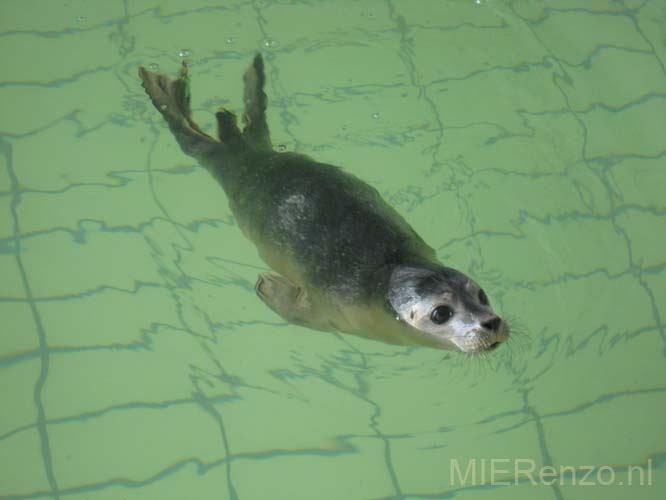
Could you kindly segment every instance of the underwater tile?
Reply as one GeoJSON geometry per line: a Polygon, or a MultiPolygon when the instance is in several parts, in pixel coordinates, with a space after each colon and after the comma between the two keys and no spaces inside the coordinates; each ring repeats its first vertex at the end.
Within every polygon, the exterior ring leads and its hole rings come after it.
{"type": "MultiPolygon", "coordinates": [[[[487,206],[481,211],[486,219],[473,236],[466,237],[443,247],[439,251],[439,257],[462,269],[478,269],[478,273],[489,272],[498,272],[502,274],[504,288],[510,289],[512,284],[527,287],[555,286],[563,281],[574,280],[583,285],[588,275],[596,273],[614,275],[629,272],[629,256],[624,239],[617,232],[611,222],[603,218],[563,216],[561,221],[555,216],[546,216],[544,221],[524,214],[512,213],[494,217],[487,206]],[[492,221],[497,221],[497,227],[492,227],[492,221]],[[512,274],[506,274],[509,268],[512,274]]],[[[507,194],[507,205],[515,202],[516,198],[511,199],[507,194]]],[[[540,210],[549,207],[545,201],[540,210]]],[[[568,194],[577,196],[572,188],[568,194]]],[[[523,184],[527,190],[529,184],[523,184]]]]}
{"type": "Polygon", "coordinates": [[[29,429],[15,434],[0,441],[0,463],[4,464],[0,469],[0,495],[4,497],[19,497],[44,494],[51,491],[44,467],[43,452],[38,431],[34,429],[29,429]]]}
{"type": "MultiPolygon", "coordinates": [[[[334,455],[349,452],[347,441],[348,436],[366,436],[374,434],[370,426],[374,408],[366,401],[346,388],[313,374],[307,374],[297,377],[282,373],[283,387],[287,382],[293,389],[291,396],[284,395],[285,389],[278,392],[271,388],[240,386],[237,390],[239,398],[231,401],[215,402],[215,408],[223,417],[234,455],[249,455],[270,456],[284,454],[301,454],[334,455]],[[253,429],[249,433],[244,429],[253,429]]],[[[241,377],[242,372],[232,372],[241,377]]]]}
{"type": "MultiPolygon", "coordinates": [[[[436,251],[447,244],[453,244],[457,241],[468,236],[471,228],[466,224],[466,217],[468,213],[468,208],[464,200],[460,198],[459,194],[440,187],[441,183],[438,187],[440,191],[411,206],[407,211],[401,203],[395,203],[396,207],[420,236],[436,251]]],[[[453,260],[448,260],[448,254],[438,256],[445,259],[445,264],[460,270],[460,263],[453,260]]],[[[400,200],[403,193],[399,191],[392,196],[392,200],[400,200]]],[[[405,200],[409,202],[409,196],[405,200]]]]}
{"type": "Polygon", "coordinates": [[[38,348],[39,344],[38,334],[32,309],[28,303],[18,302],[6,302],[0,301],[0,318],[2,318],[2,329],[0,332],[0,364],[26,354],[38,348]]]}
{"type": "Polygon", "coordinates": [[[482,491],[494,483],[506,482],[513,485],[523,479],[516,476],[526,467],[518,462],[534,464],[537,469],[543,464],[543,460],[535,427],[531,425],[521,427],[509,433],[497,433],[492,431],[493,423],[480,425],[474,421],[453,430],[439,433],[422,433],[394,438],[390,442],[390,454],[397,478],[402,490],[413,495],[463,494],[482,491]]]}
{"type": "Polygon", "coordinates": [[[630,16],[618,15],[614,12],[587,12],[577,9],[572,10],[551,11],[546,19],[533,24],[533,28],[541,43],[552,56],[565,61],[570,64],[579,64],[585,61],[602,45],[626,49],[643,50],[649,50],[649,47],[636,29],[630,16]]]}
{"type": "Polygon", "coordinates": [[[137,233],[105,231],[96,223],[83,223],[81,237],[77,240],[74,236],[63,231],[52,232],[24,240],[22,247],[24,265],[34,295],[38,297],[61,297],[71,294],[87,293],[102,287],[110,287],[133,291],[138,283],[163,283],[156,264],[144,238],[137,233]]]}
{"type": "Polygon", "coordinates": [[[413,352],[398,365],[396,360],[391,360],[393,367],[384,366],[388,360],[381,363],[383,368],[373,367],[364,380],[368,388],[367,398],[380,409],[377,428],[384,434],[391,436],[412,433],[433,433],[444,428],[456,430],[489,419],[493,421],[497,415],[514,414],[523,407],[522,397],[514,388],[514,376],[506,365],[508,352],[500,353],[492,359],[476,359],[458,353],[429,349],[421,349],[413,352]],[[479,391],[488,384],[493,384],[493,393],[483,392],[483,397],[478,397],[479,391]]]}
{"type": "Polygon", "coordinates": [[[644,271],[641,276],[644,286],[648,288],[653,297],[655,303],[662,323],[659,327],[663,329],[664,327],[663,323],[666,316],[663,305],[666,304],[666,268],[662,267],[657,271],[648,273],[644,271]]]}
{"type": "Polygon", "coordinates": [[[226,457],[218,423],[195,403],[166,409],[127,409],[110,413],[98,418],[73,421],[49,425],[48,429],[53,459],[53,468],[59,487],[65,490],[72,488],[86,488],[108,482],[128,483],[154,480],[156,476],[163,475],[187,463],[213,464],[226,457]]]}
{"type": "Polygon", "coordinates": [[[501,4],[480,1],[476,2],[442,2],[438,0],[420,0],[418,8],[414,8],[414,4],[409,0],[398,0],[391,2],[396,11],[394,15],[403,17],[408,28],[427,28],[441,32],[452,31],[469,27],[479,29],[500,27],[504,24],[503,15],[506,10],[501,4]]]}
{"type": "MultiPolygon", "coordinates": [[[[128,31],[140,51],[131,54],[132,59],[143,64],[158,64],[160,72],[174,74],[178,71],[181,59],[186,58],[192,65],[193,83],[196,82],[194,96],[201,100],[201,72],[206,72],[207,64],[217,59],[237,61],[242,60],[243,68],[250,63],[252,52],[262,49],[258,42],[262,39],[262,33],[256,12],[251,3],[246,2],[242,5],[225,2],[194,2],[186,4],[171,1],[162,3],[150,10],[144,12],[144,4],[133,7],[142,9],[141,14],[133,18],[128,31]]],[[[242,73],[235,70],[228,70],[223,78],[240,80],[242,73]]],[[[218,85],[215,96],[221,93],[224,98],[232,97],[224,93],[223,79],[217,76],[218,85]]],[[[235,93],[233,97],[241,99],[243,94],[235,93]]],[[[136,75],[136,65],[131,72],[136,75]]],[[[136,85],[140,87],[140,83],[136,77],[136,85]]],[[[146,3],[145,8],[152,7],[146,3]]]]}
{"type": "Polygon", "coordinates": [[[165,18],[165,22],[176,21],[181,17],[196,13],[207,13],[211,15],[218,13],[231,14],[243,8],[248,8],[248,2],[241,0],[227,0],[223,4],[209,0],[193,0],[185,4],[178,0],[144,0],[136,5],[131,3],[126,6],[131,15],[136,15],[147,10],[154,10],[153,15],[161,18],[165,18]]]}
{"type": "MultiPolygon", "coordinates": [[[[535,180],[544,175],[555,175],[570,171],[572,165],[580,160],[585,138],[576,132],[578,125],[577,118],[568,111],[538,113],[521,113],[523,123],[530,131],[510,131],[498,124],[486,123],[474,123],[457,127],[445,126],[446,150],[451,157],[460,156],[471,171],[478,175],[494,172],[509,175],[521,175],[535,180]]],[[[446,110],[442,108],[441,113],[446,117],[446,110]]],[[[447,169],[447,164],[440,168],[447,169]]]]}
{"type": "Polygon", "coordinates": [[[642,267],[666,266],[666,259],[663,250],[663,246],[666,239],[666,214],[657,214],[647,210],[642,210],[637,207],[622,212],[617,218],[617,224],[627,237],[633,263],[642,267]]]}
{"type": "MultiPolygon", "coordinates": [[[[15,175],[25,193],[18,208],[26,201],[25,197],[43,194],[59,198],[81,189],[92,188],[104,189],[110,193],[127,192],[138,184],[142,185],[144,198],[150,198],[150,193],[146,183],[149,172],[145,171],[145,162],[150,146],[148,136],[137,128],[124,126],[117,124],[108,124],[100,129],[79,135],[76,124],[70,121],[62,121],[55,124],[30,136],[15,140],[13,144],[13,163],[15,175]]],[[[129,202],[127,208],[131,208],[136,204],[129,202]]]]}
{"type": "MultiPolygon", "coordinates": [[[[343,90],[366,86],[382,86],[391,87],[410,83],[406,68],[396,51],[398,47],[398,39],[382,33],[383,44],[379,47],[353,46],[332,47],[326,46],[312,52],[302,48],[279,54],[274,63],[279,69],[279,80],[282,92],[312,95],[331,91],[335,89],[343,90]],[[303,67],[308,68],[308,78],[303,77],[303,67]]],[[[269,100],[277,101],[282,95],[269,92],[269,100]]],[[[268,72],[267,78],[270,86],[271,71],[268,72]]]]}
{"type": "Polygon", "coordinates": [[[234,486],[240,498],[287,498],[291,500],[309,500],[322,497],[351,500],[361,500],[390,497],[396,493],[391,483],[391,479],[385,464],[384,446],[380,440],[363,438],[349,438],[349,450],[327,453],[314,451],[299,453],[291,453],[287,451],[277,451],[268,459],[250,459],[234,460],[232,468],[234,486]]]}
{"type": "Polygon", "coordinates": [[[547,445],[554,464],[558,466],[611,466],[618,467],[645,463],[648,456],[663,452],[663,444],[666,437],[666,430],[663,425],[663,416],[666,409],[666,399],[663,392],[647,394],[629,394],[598,404],[575,413],[558,415],[541,420],[547,445]]]}
{"type": "MultiPolygon", "coordinates": [[[[11,57],[11,73],[7,80],[11,82],[13,87],[30,86],[36,84],[47,87],[54,87],[77,79],[86,74],[102,71],[118,63],[122,57],[118,50],[118,45],[114,40],[115,27],[103,25],[93,30],[65,34],[49,39],[49,43],[44,43],[42,37],[26,32],[16,32],[0,38],[0,53],[3,54],[2,63],[7,64],[7,56],[11,57]],[[95,47],[95,50],[80,50],[82,46],[95,47]],[[62,57],[73,53],[74,57],[62,57]],[[23,57],[14,57],[20,53],[23,57]]],[[[73,25],[76,19],[72,19],[73,25]]]]}
{"type": "Polygon", "coordinates": [[[52,168],[56,175],[64,171],[82,178],[98,171],[98,166],[107,165],[124,154],[136,154],[140,143],[148,136],[148,128],[136,129],[136,121],[144,119],[143,115],[150,105],[139,92],[140,88],[137,73],[138,63],[118,68],[102,67],[68,77],[61,81],[9,85],[0,89],[0,105],[7,112],[0,116],[0,129],[10,130],[16,136],[14,140],[21,153],[40,160],[40,164],[49,167],[33,168],[36,174],[42,173],[46,180],[54,179],[51,172],[44,172],[44,168],[52,168]],[[126,128],[120,133],[135,134],[128,139],[128,134],[122,138],[135,146],[123,151],[122,144],[114,141],[104,143],[105,132],[115,139],[119,133],[103,127],[110,125],[126,128]],[[76,154],[79,147],[87,166],[83,167],[76,154]],[[35,138],[48,131],[45,136],[49,140],[34,142],[35,138]],[[92,143],[96,143],[97,157],[94,149],[86,146],[92,143]],[[88,137],[88,133],[94,133],[94,138],[88,137]],[[61,156],[63,161],[53,161],[61,156]],[[26,151],[24,144],[33,151],[26,151]]]}
{"type": "MultiPolygon", "coordinates": [[[[509,92],[517,95],[519,91],[531,92],[527,85],[511,89],[507,83],[501,83],[502,79],[494,79],[496,74],[509,73],[518,73],[522,74],[534,67],[543,67],[543,48],[539,41],[522,21],[504,17],[505,24],[498,24],[480,28],[466,24],[454,30],[434,30],[417,26],[410,30],[410,54],[414,69],[414,76],[419,83],[430,85],[437,83],[453,89],[460,86],[466,89],[469,97],[464,104],[468,105],[473,104],[473,99],[493,98],[492,110],[501,104],[501,100],[509,96],[499,94],[509,92]],[[483,89],[477,88],[475,84],[480,77],[486,84],[483,89]]],[[[545,94],[542,88],[541,97],[545,94]]]]}
{"type": "MultiPolygon", "coordinates": [[[[35,404],[35,385],[40,375],[41,365],[41,359],[30,359],[4,366],[0,366],[0,392],[2,396],[2,403],[3,409],[0,413],[0,437],[24,426],[31,426],[37,421],[37,408],[35,404]]],[[[0,442],[0,449],[4,446],[4,442],[11,438],[5,437],[0,442]]]]}
{"type": "MultiPolygon", "coordinates": [[[[4,155],[0,155],[0,200],[4,200],[10,196],[5,196],[13,190],[12,182],[9,169],[8,158],[4,155]]],[[[7,223],[3,219],[3,224],[7,223]]],[[[2,94],[0,92],[0,99],[2,94]]]]}
{"type": "MultiPolygon", "coordinates": [[[[666,388],[661,392],[660,380],[664,380],[665,370],[663,365],[664,353],[664,342],[655,329],[647,329],[639,335],[631,337],[623,332],[608,332],[608,327],[602,326],[595,335],[577,341],[569,341],[554,354],[554,359],[547,364],[546,359],[540,363],[542,373],[529,381],[531,406],[540,414],[554,419],[564,415],[584,414],[597,406],[601,408],[611,407],[618,401],[630,400],[644,393],[665,399],[666,388]],[[641,367],[637,370],[637,361],[641,367]]],[[[526,375],[533,377],[537,367],[535,363],[526,375]]]]}
{"type": "MultiPolygon", "coordinates": [[[[461,490],[456,492],[456,498],[463,500],[483,500],[486,498],[494,500],[550,500],[557,498],[552,486],[540,484],[537,474],[540,469],[536,469],[533,477],[536,484],[531,483],[529,478],[521,478],[517,485],[513,479],[509,483],[485,488],[471,488],[467,490],[461,490]]],[[[497,467],[506,467],[505,462],[499,462],[497,467]]]]}
{"type": "Polygon", "coordinates": [[[627,158],[617,162],[610,169],[610,175],[618,192],[622,204],[652,211],[666,212],[666,200],[663,196],[663,187],[666,183],[666,156],[661,156],[653,159],[647,158],[627,158]]]}
{"type": "Polygon", "coordinates": [[[194,226],[189,230],[197,232],[198,228],[195,223],[203,221],[211,222],[221,220],[230,220],[231,214],[228,204],[228,200],[222,188],[212,175],[202,168],[195,168],[192,170],[181,173],[177,172],[161,171],[151,173],[151,187],[154,199],[163,210],[162,217],[177,224],[194,226]]]}
{"type": "Polygon", "coordinates": [[[663,42],[664,30],[666,23],[666,12],[664,12],[663,5],[658,1],[643,2],[632,0],[631,3],[638,4],[631,8],[637,9],[634,12],[637,28],[650,45],[650,50],[654,52],[656,58],[662,61],[666,60],[666,46],[663,42]]]}
{"type": "Polygon", "coordinates": [[[509,135],[526,135],[532,133],[533,128],[524,118],[524,114],[540,114],[560,110],[567,105],[563,96],[552,80],[552,70],[543,64],[514,69],[490,69],[486,71],[474,73],[465,78],[456,78],[438,81],[427,86],[428,95],[443,117],[444,127],[466,127],[480,123],[489,124],[509,135]]]}
{"type": "Polygon", "coordinates": [[[512,4],[512,7],[518,15],[532,21],[537,21],[561,10],[569,12],[593,13],[597,12],[610,14],[623,11],[627,8],[624,4],[619,4],[613,0],[589,0],[582,4],[577,0],[551,0],[547,3],[535,2],[521,2],[512,4]]]}
{"type": "Polygon", "coordinates": [[[50,361],[49,375],[42,397],[50,419],[72,420],[84,414],[89,417],[104,418],[118,410],[152,408],[168,411],[190,404],[197,387],[202,386],[211,397],[219,397],[230,393],[227,384],[218,376],[219,370],[194,337],[183,332],[164,328],[151,335],[146,347],[132,346],[101,349],[59,352],[52,355],[50,361]]]}
{"type": "Polygon", "coordinates": [[[161,327],[180,324],[172,294],[167,288],[150,287],[131,292],[106,289],[94,294],[62,300],[53,300],[40,303],[38,307],[50,347],[67,350],[72,349],[97,348],[140,349],[149,347],[152,338],[161,327]]]}
{"type": "Polygon", "coordinates": [[[262,398],[275,397],[289,405],[300,405],[304,401],[300,381],[311,377],[329,384],[327,388],[345,396],[358,394],[358,372],[362,371],[360,347],[356,346],[352,348],[350,344],[357,341],[368,349],[386,348],[384,344],[350,337],[317,331],[285,323],[256,299],[255,306],[241,304],[237,307],[247,307],[249,313],[258,314],[254,322],[234,324],[229,327],[217,327],[210,341],[206,341],[205,346],[210,356],[224,371],[224,377],[236,391],[249,391],[258,400],[251,404],[261,404],[262,398]]]}
{"type": "Polygon", "coordinates": [[[612,157],[633,156],[655,156],[660,155],[664,152],[663,136],[661,132],[666,128],[666,97],[661,95],[647,98],[626,108],[615,111],[602,108],[595,108],[580,116],[587,130],[587,141],[585,155],[589,158],[615,159],[612,157]]]}
{"type": "MultiPolygon", "coordinates": [[[[174,180],[178,181],[184,179],[189,183],[203,179],[203,173],[208,175],[204,168],[198,165],[195,159],[188,156],[181,150],[165,122],[156,110],[151,108],[146,111],[155,127],[155,136],[150,138],[152,147],[149,155],[136,159],[141,168],[149,177],[151,182],[155,182],[168,184],[174,180]]],[[[201,126],[214,119],[213,109],[209,115],[206,110],[197,110],[193,118],[201,126]]],[[[196,97],[205,98],[205,94],[199,90],[198,84],[196,97]]]]}
{"type": "Polygon", "coordinates": [[[25,298],[26,295],[22,278],[17,263],[16,255],[13,253],[0,253],[0,275],[2,278],[0,281],[0,299],[5,298],[11,299],[20,298],[25,298]]]}
{"type": "Polygon", "coordinates": [[[240,286],[236,283],[219,284],[214,285],[198,282],[194,283],[188,291],[178,292],[179,301],[189,325],[201,334],[209,332],[211,328],[222,330],[235,330],[244,326],[269,323],[278,324],[285,323],[283,319],[275,314],[259,300],[254,291],[254,279],[240,286]],[[199,316],[199,319],[190,319],[194,315],[199,316]],[[193,326],[200,322],[199,329],[193,326]]]}
{"type": "MultiPolygon", "coordinates": [[[[525,380],[534,379],[533,385],[539,387],[552,385],[551,389],[532,396],[540,401],[534,403],[540,414],[561,411],[594,397],[601,387],[606,387],[607,371],[615,359],[622,357],[623,349],[636,349],[637,354],[647,348],[657,356],[658,340],[647,330],[654,326],[652,305],[646,292],[633,275],[625,274],[614,278],[605,276],[601,273],[594,273],[589,276],[565,277],[549,285],[530,285],[508,286],[502,304],[504,312],[516,318],[531,354],[523,354],[526,363],[525,380]],[[562,377],[574,380],[587,379],[587,370],[598,370],[598,377],[587,385],[576,384],[571,391],[563,391],[562,377]]],[[[626,356],[619,365],[630,372],[636,360],[626,356]]],[[[629,387],[640,388],[644,381],[629,387]]],[[[625,383],[635,380],[632,375],[625,383]]],[[[516,342],[522,341],[516,336],[516,342]]]]}
{"type": "MultiPolygon", "coordinates": [[[[11,207],[13,200],[12,196],[7,195],[5,196],[0,196],[0,254],[4,254],[9,253],[14,244],[12,240],[14,236],[14,219],[11,207]]],[[[4,187],[0,183],[0,190],[4,187]]]]}
{"type": "MultiPolygon", "coordinates": [[[[364,46],[379,35],[384,34],[394,26],[389,5],[379,0],[368,0],[361,2],[344,0],[336,2],[304,3],[265,2],[265,6],[257,10],[265,23],[269,39],[264,41],[264,49],[269,50],[290,50],[306,46],[308,52],[319,51],[324,47],[364,46]]],[[[400,36],[396,32],[394,37],[400,36]]]]}
{"type": "Polygon", "coordinates": [[[2,26],[4,31],[11,27],[12,32],[26,32],[35,36],[46,31],[52,39],[56,33],[61,36],[79,34],[83,31],[98,29],[106,24],[120,19],[123,15],[123,7],[122,2],[112,1],[94,5],[85,0],[69,0],[65,3],[59,3],[43,2],[39,0],[15,0],[4,2],[3,7],[3,19],[2,26]]]}
{"type": "MultiPolygon", "coordinates": [[[[214,219],[202,220],[181,230],[179,235],[188,242],[189,248],[177,248],[178,254],[179,269],[187,275],[198,278],[205,281],[192,285],[217,286],[216,294],[237,293],[236,287],[242,287],[254,295],[254,285],[260,272],[268,270],[267,266],[260,258],[256,248],[250,241],[243,237],[240,229],[226,212],[226,206],[214,219]]],[[[164,235],[166,228],[158,227],[162,238],[153,238],[153,233],[146,231],[149,237],[160,244],[164,241],[169,241],[164,235]]],[[[164,250],[165,259],[170,257],[167,246],[164,250]]],[[[179,241],[175,236],[170,241],[179,241]]],[[[172,244],[171,249],[177,249],[172,244]]]]}
{"type": "Polygon", "coordinates": [[[613,109],[618,109],[636,102],[650,95],[663,93],[666,88],[664,81],[663,69],[652,52],[638,53],[611,48],[604,48],[580,66],[571,67],[567,65],[566,70],[572,81],[570,85],[563,85],[562,90],[567,95],[571,107],[576,111],[583,112],[594,106],[601,106],[613,109]],[[640,78],[635,77],[640,74],[640,78]]]}
{"type": "Polygon", "coordinates": [[[387,195],[411,185],[419,184],[418,188],[428,192],[429,184],[418,175],[432,167],[433,157],[432,151],[440,140],[437,125],[438,116],[435,110],[423,100],[418,98],[417,92],[408,85],[401,84],[389,89],[373,86],[326,88],[312,95],[297,94],[294,98],[295,109],[293,121],[282,120],[280,126],[285,144],[291,144],[297,137],[299,150],[315,157],[317,161],[338,165],[379,189],[382,194],[387,195]]]}
{"type": "Polygon", "coordinates": [[[655,327],[654,336],[658,335],[661,339],[662,344],[661,353],[666,357],[666,326],[664,323],[666,316],[666,311],[663,305],[666,304],[666,269],[662,268],[657,272],[650,273],[644,272],[641,277],[643,285],[647,290],[653,303],[653,320],[656,324],[655,327]]]}
{"type": "Polygon", "coordinates": [[[126,235],[141,237],[141,232],[145,226],[151,224],[156,218],[164,217],[157,200],[150,195],[150,191],[144,175],[128,175],[128,179],[134,177],[126,186],[114,188],[103,186],[82,186],[59,193],[31,193],[23,195],[22,201],[17,210],[21,223],[22,231],[27,234],[39,235],[40,238],[54,231],[69,233],[72,239],[81,244],[90,228],[95,226],[119,236],[126,235]]]}
{"type": "Polygon", "coordinates": [[[121,481],[114,478],[110,480],[88,485],[82,488],[72,488],[69,492],[60,490],[60,498],[64,500],[143,500],[147,498],[165,500],[208,500],[212,498],[219,500],[233,500],[230,491],[230,484],[227,478],[226,462],[222,459],[210,464],[200,464],[193,461],[176,463],[172,466],[144,480],[130,481],[121,481]]]}

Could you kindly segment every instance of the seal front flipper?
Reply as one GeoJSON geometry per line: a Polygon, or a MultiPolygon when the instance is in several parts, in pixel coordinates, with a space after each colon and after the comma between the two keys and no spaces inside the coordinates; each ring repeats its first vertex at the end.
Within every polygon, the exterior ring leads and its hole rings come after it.
{"type": "Polygon", "coordinates": [[[267,97],[264,91],[265,79],[263,60],[261,54],[257,54],[254,59],[252,65],[248,68],[244,74],[244,108],[243,121],[244,125],[243,134],[249,145],[259,149],[272,149],[268,126],[266,120],[267,97]]]}
{"type": "Polygon", "coordinates": [[[204,164],[221,149],[221,144],[202,131],[192,119],[190,104],[190,81],[186,64],[184,60],[177,79],[173,80],[164,74],[157,74],[147,70],[143,67],[139,67],[139,74],[144,88],[156,109],[161,113],[184,153],[194,157],[204,164]]]}
{"type": "Polygon", "coordinates": [[[288,322],[323,331],[334,331],[333,326],[310,299],[304,290],[277,273],[261,273],[255,286],[256,292],[260,299],[269,307],[288,322]]]}

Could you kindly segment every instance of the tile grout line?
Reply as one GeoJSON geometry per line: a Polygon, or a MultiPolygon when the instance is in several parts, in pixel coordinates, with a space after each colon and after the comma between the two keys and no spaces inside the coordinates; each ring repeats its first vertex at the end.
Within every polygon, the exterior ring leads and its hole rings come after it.
{"type": "MultiPolygon", "coordinates": [[[[525,414],[529,416],[533,419],[536,429],[538,445],[541,452],[544,465],[553,466],[553,461],[547,445],[546,437],[541,415],[529,404],[529,390],[523,389],[518,390],[522,395],[524,406],[523,410],[525,414]]],[[[559,484],[555,481],[551,486],[554,496],[559,500],[563,500],[564,498],[559,484]]]]}
{"type": "Polygon", "coordinates": [[[15,253],[16,261],[27,300],[30,307],[38,337],[40,357],[40,369],[39,376],[35,384],[33,397],[37,412],[37,420],[36,425],[39,435],[44,468],[51,491],[52,498],[56,500],[60,498],[58,487],[53,468],[51,450],[46,422],[46,414],[42,400],[42,393],[48,374],[50,357],[44,327],[33,296],[21,254],[20,241],[20,226],[17,211],[17,207],[21,200],[18,179],[13,168],[11,145],[0,136],[0,152],[5,158],[7,166],[7,172],[11,182],[12,199],[10,204],[13,223],[13,232],[15,243],[15,253]]]}

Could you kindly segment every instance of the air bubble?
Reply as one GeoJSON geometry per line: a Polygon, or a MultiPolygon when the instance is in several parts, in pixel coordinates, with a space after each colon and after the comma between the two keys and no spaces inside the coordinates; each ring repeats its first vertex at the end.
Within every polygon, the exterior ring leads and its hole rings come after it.
{"type": "Polygon", "coordinates": [[[189,56],[190,54],[190,50],[186,48],[182,48],[184,49],[180,49],[179,54],[178,52],[179,57],[184,58],[189,56]]]}
{"type": "Polygon", "coordinates": [[[149,69],[154,72],[158,70],[159,70],[159,64],[155,63],[150,63],[148,66],[149,69]]]}
{"type": "Polygon", "coordinates": [[[236,38],[232,36],[228,36],[230,37],[227,37],[226,42],[227,44],[231,45],[236,43],[236,38]]]}
{"type": "Polygon", "coordinates": [[[267,49],[272,49],[277,48],[279,44],[280,43],[273,39],[267,38],[262,41],[262,46],[267,49]]]}
{"type": "Polygon", "coordinates": [[[372,114],[372,118],[375,119],[379,119],[380,117],[380,113],[376,112],[372,114]]]}
{"type": "Polygon", "coordinates": [[[282,144],[278,144],[276,148],[278,152],[282,152],[286,151],[287,148],[286,145],[282,144]]]}

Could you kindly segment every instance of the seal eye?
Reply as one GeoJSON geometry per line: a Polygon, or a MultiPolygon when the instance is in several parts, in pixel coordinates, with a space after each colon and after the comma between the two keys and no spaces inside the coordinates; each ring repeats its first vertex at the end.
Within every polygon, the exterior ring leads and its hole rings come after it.
{"type": "Polygon", "coordinates": [[[454,314],[454,310],[450,307],[446,305],[442,305],[434,309],[431,314],[431,321],[436,324],[443,324],[449,320],[454,314]]]}
{"type": "Polygon", "coordinates": [[[489,305],[489,300],[486,294],[483,289],[480,289],[478,293],[478,298],[480,303],[485,306],[489,305]]]}

